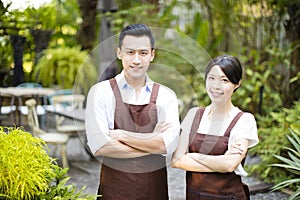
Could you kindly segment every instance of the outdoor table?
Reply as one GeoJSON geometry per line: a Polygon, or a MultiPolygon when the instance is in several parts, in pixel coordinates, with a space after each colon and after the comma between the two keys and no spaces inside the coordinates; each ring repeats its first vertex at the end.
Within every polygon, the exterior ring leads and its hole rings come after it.
{"type": "Polygon", "coordinates": [[[50,107],[46,107],[46,111],[51,113],[63,116],[70,119],[75,120],[82,122],[86,121],[85,120],[85,110],[84,108],[80,109],[67,110],[63,110],[57,111],[59,110],[54,110],[54,109],[50,107]]]}
{"type": "Polygon", "coordinates": [[[43,98],[43,103],[47,104],[47,96],[51,95],[55,93],[55,90],[51,88],[43,88],[45,87],[40,88],[36,88],[16,87],[8,87],[6,88],[0,87],[0,96],[12,97],[11,103],[11,105],[16,105],[17,110],[19,113],[19,121],[18,123],[16,119],[16,124],[18,125],[22,125],[21,114],[20,109],[23,103],[24,98],[32,97],[33,98],[39,98],[39,97],[43,98]],[[17,103],[16,104],[15,99],[17,99],[17,103]]]}

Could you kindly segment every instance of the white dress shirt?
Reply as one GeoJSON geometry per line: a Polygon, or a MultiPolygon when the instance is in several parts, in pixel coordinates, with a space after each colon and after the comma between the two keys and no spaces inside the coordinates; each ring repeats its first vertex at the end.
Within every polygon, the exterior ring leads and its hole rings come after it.
{"type": "MultiPolygon", "coordinates": [[[[111,87],[110,83],[107,79],[106,81],[100,82],[94,85],[90,90],[87,98],[86,115],[85,122],[88,144],[93,154],[94,153],[111,139],[108,131],[114,128],[115,97],[111,87]]],[[[173,153],[177,147],[180,127],[178,111],[178,101],[175,93],[170,89],[162,85],[160,85],[156,103],[157,107],[157,115],[158,123],[165,122],[170,122],[173,126],[166,131],[163,135],[163,139],[168,156],[173,153]]],[[[153,85],[154,82],[146,75],[146,83],[137,99],[135,89],[128,84],[124,76],[124,71],[123,71],[115,77],[124,103],[136,105],[143,105],[149,103],[153,85]]]]}
{"type": "MultiPolygon", "coordinates": [[[[254,117],[251,113],[247,113],[245,112],[240,118],[232,129],[230,135],[228,143],[228,148],[238,139],[247,139],[249,142],[249,148],[255,146],[258,142],[258,137],[256,121],[254,117]]],[[[207,106],[203,115],[197,133],[208,134],[211,125],[211,121],[208,117],[208,113],[210,112],[211,106],[207,106]]],[[[231,122],[234,118],[241,110],[237,107],[229,112],[229,117],[223,122],[221,130],[215,133],[210,133],[218,136],[222,136],[225,132],[231,122]]],[[[190,131],[192,123],[198,107],[190,109],[188,113],[181,124],[181,128],[184,130],[190,131]]],[[[236,174],[242,176],[247,176],[247,172],[244,169],[240,163],[238,167],[235,171],[236,174]]]]}

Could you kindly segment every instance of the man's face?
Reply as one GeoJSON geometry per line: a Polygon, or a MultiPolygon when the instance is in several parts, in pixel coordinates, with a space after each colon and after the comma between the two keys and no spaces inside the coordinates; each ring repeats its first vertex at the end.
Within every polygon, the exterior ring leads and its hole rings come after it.
{"type": "Polygon", "coordinates": [[[135,79],[144,79],[147,71],[149,67],[151,61],[153,61],[154,57],[154,50],[151,49],[151,45],[150,40],[147,36],[141,36],[139,37],[128,35],[124,37],[124,38],[121,49],[119,47],[117,50],[117,54],[118,58],[122,60],[122,63],[125,75],[126,78],[135,79]]]}

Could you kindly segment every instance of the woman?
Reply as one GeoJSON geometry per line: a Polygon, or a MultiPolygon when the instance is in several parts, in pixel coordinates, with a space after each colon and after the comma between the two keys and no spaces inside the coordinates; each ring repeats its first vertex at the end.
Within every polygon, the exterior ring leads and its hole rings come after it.
{"type": "Polygon", "coordinates": [[[242,165],[247,153],[247,149],[254,146],[258,143],[258,138],[255,118],[252,114],[242,112],[239,108],[234,106],[231,100],[231,96],[241,85],[243,71],[240,63],[237,58],[230,56],[221,56],[212,60],[207,66],[205,76],[206,90],[211,100],[211,104],[204,108],[191,108],[181,124],[182,130],[178,147],[173,155],[172,162],[172,166],[178,168],[183,169],[187,171],[186,181],[187,185],[186,191],[188,200],[195,199],[237,199],[241,200],[246,199],[250,199],[240,178],[247,175],[242,165]]]}

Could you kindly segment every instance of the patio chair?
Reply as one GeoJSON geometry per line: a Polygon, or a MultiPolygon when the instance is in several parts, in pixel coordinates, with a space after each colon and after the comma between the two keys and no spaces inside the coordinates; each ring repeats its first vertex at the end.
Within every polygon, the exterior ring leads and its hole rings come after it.
{"type": "Polygon", "coordinates": [[[53,96],[66,95],[72,95],[73,93],[74,92],[70,89],[61,89],[59,90],[58,90],[54,93],[53,94],[48,96],[47,98],[49,102],[50,106],[54,105],[53,104],[52,98],[53,96]]]}
{"type": "Polygon", "coordinates": [[[77,133],[85,130],[85,126],[83,122],[81,122],[67,118],[63,116],[62,112],[71,112],[77,109],[82,109],[85,100],[85,96],[81,94],[72,94],[70,95],[60,95],[54,96],[50,99],[53,103],[54,114],[55,112],[56,114],[56,128],[58,132],[61,132],[68,133],[72,136],[74,136],[74,133],[77,133]]]}
{"type": "MultiPolygon", "coordinates": [[[[22,83],[16,86],[16,87],[23,88],[44,88],[39,83],[27,82],[26,83],[22,83]]],[[[46,112],[42,105],[37,105],[37,114],[40,115],[45,115],[46,112]]],[[[20,106],[20,108],[19,108],[21,113],[23,114],[21,115],[28,115],[28,111],[26,106],[20,106]]],[[[42,104],[46,104],[45,99],[42,99],[43,98],[45,97],[34,97],[37,98],[41,98],[42,103],[42,104]]],[[[33,98],[30,94],[29,96],[25,96],[22,98],[28,98],[26,99],[33,98]]]]}
{"type": "MultiPolygon", "coordinates": [[[[40,99],[40,104],[37,103],[36,108],[37,115],[40,116],[41,123],[41,127],[45,128],[45,117],[46,111],[44,107],[43,106],[47,103],[46,100],[47,100],[46,97],[36,96],[28,95],[30,96],[24,96],[21,98],[26,99],[35,98],[36,100],[40,99]]],[[[26,82],[18,85],[15,87],[24,88],[43,88],[41,84],[37,83],[30,82],[26,82]]],[[[20,113],[25,116],[28,115],[29,111],[28,112],[27,106],[19,106],[18,108],[20,113]]],[[[11,101],[15,101],[14,99],[11,101]]]]}
{"type": "Polygon", "coordinates": [[[50,144],[55,145],[54,154],[56,151],[58,146],[62,147],[61,148],[62,166],[65,167],[63,168],[68,167],[68,162],[66,149],[66,145],[68,141],[69,137],[68,134],[60,133],[50,133],[45,131],[40,128],[39,122],[36,110],[36,100],[34,99],[30,99],[25,102],[25,103],[28,109],[28,123],[31,129],[34,136],[37,137],[41,138],[43,140],[48,144],[50,144]]]}

